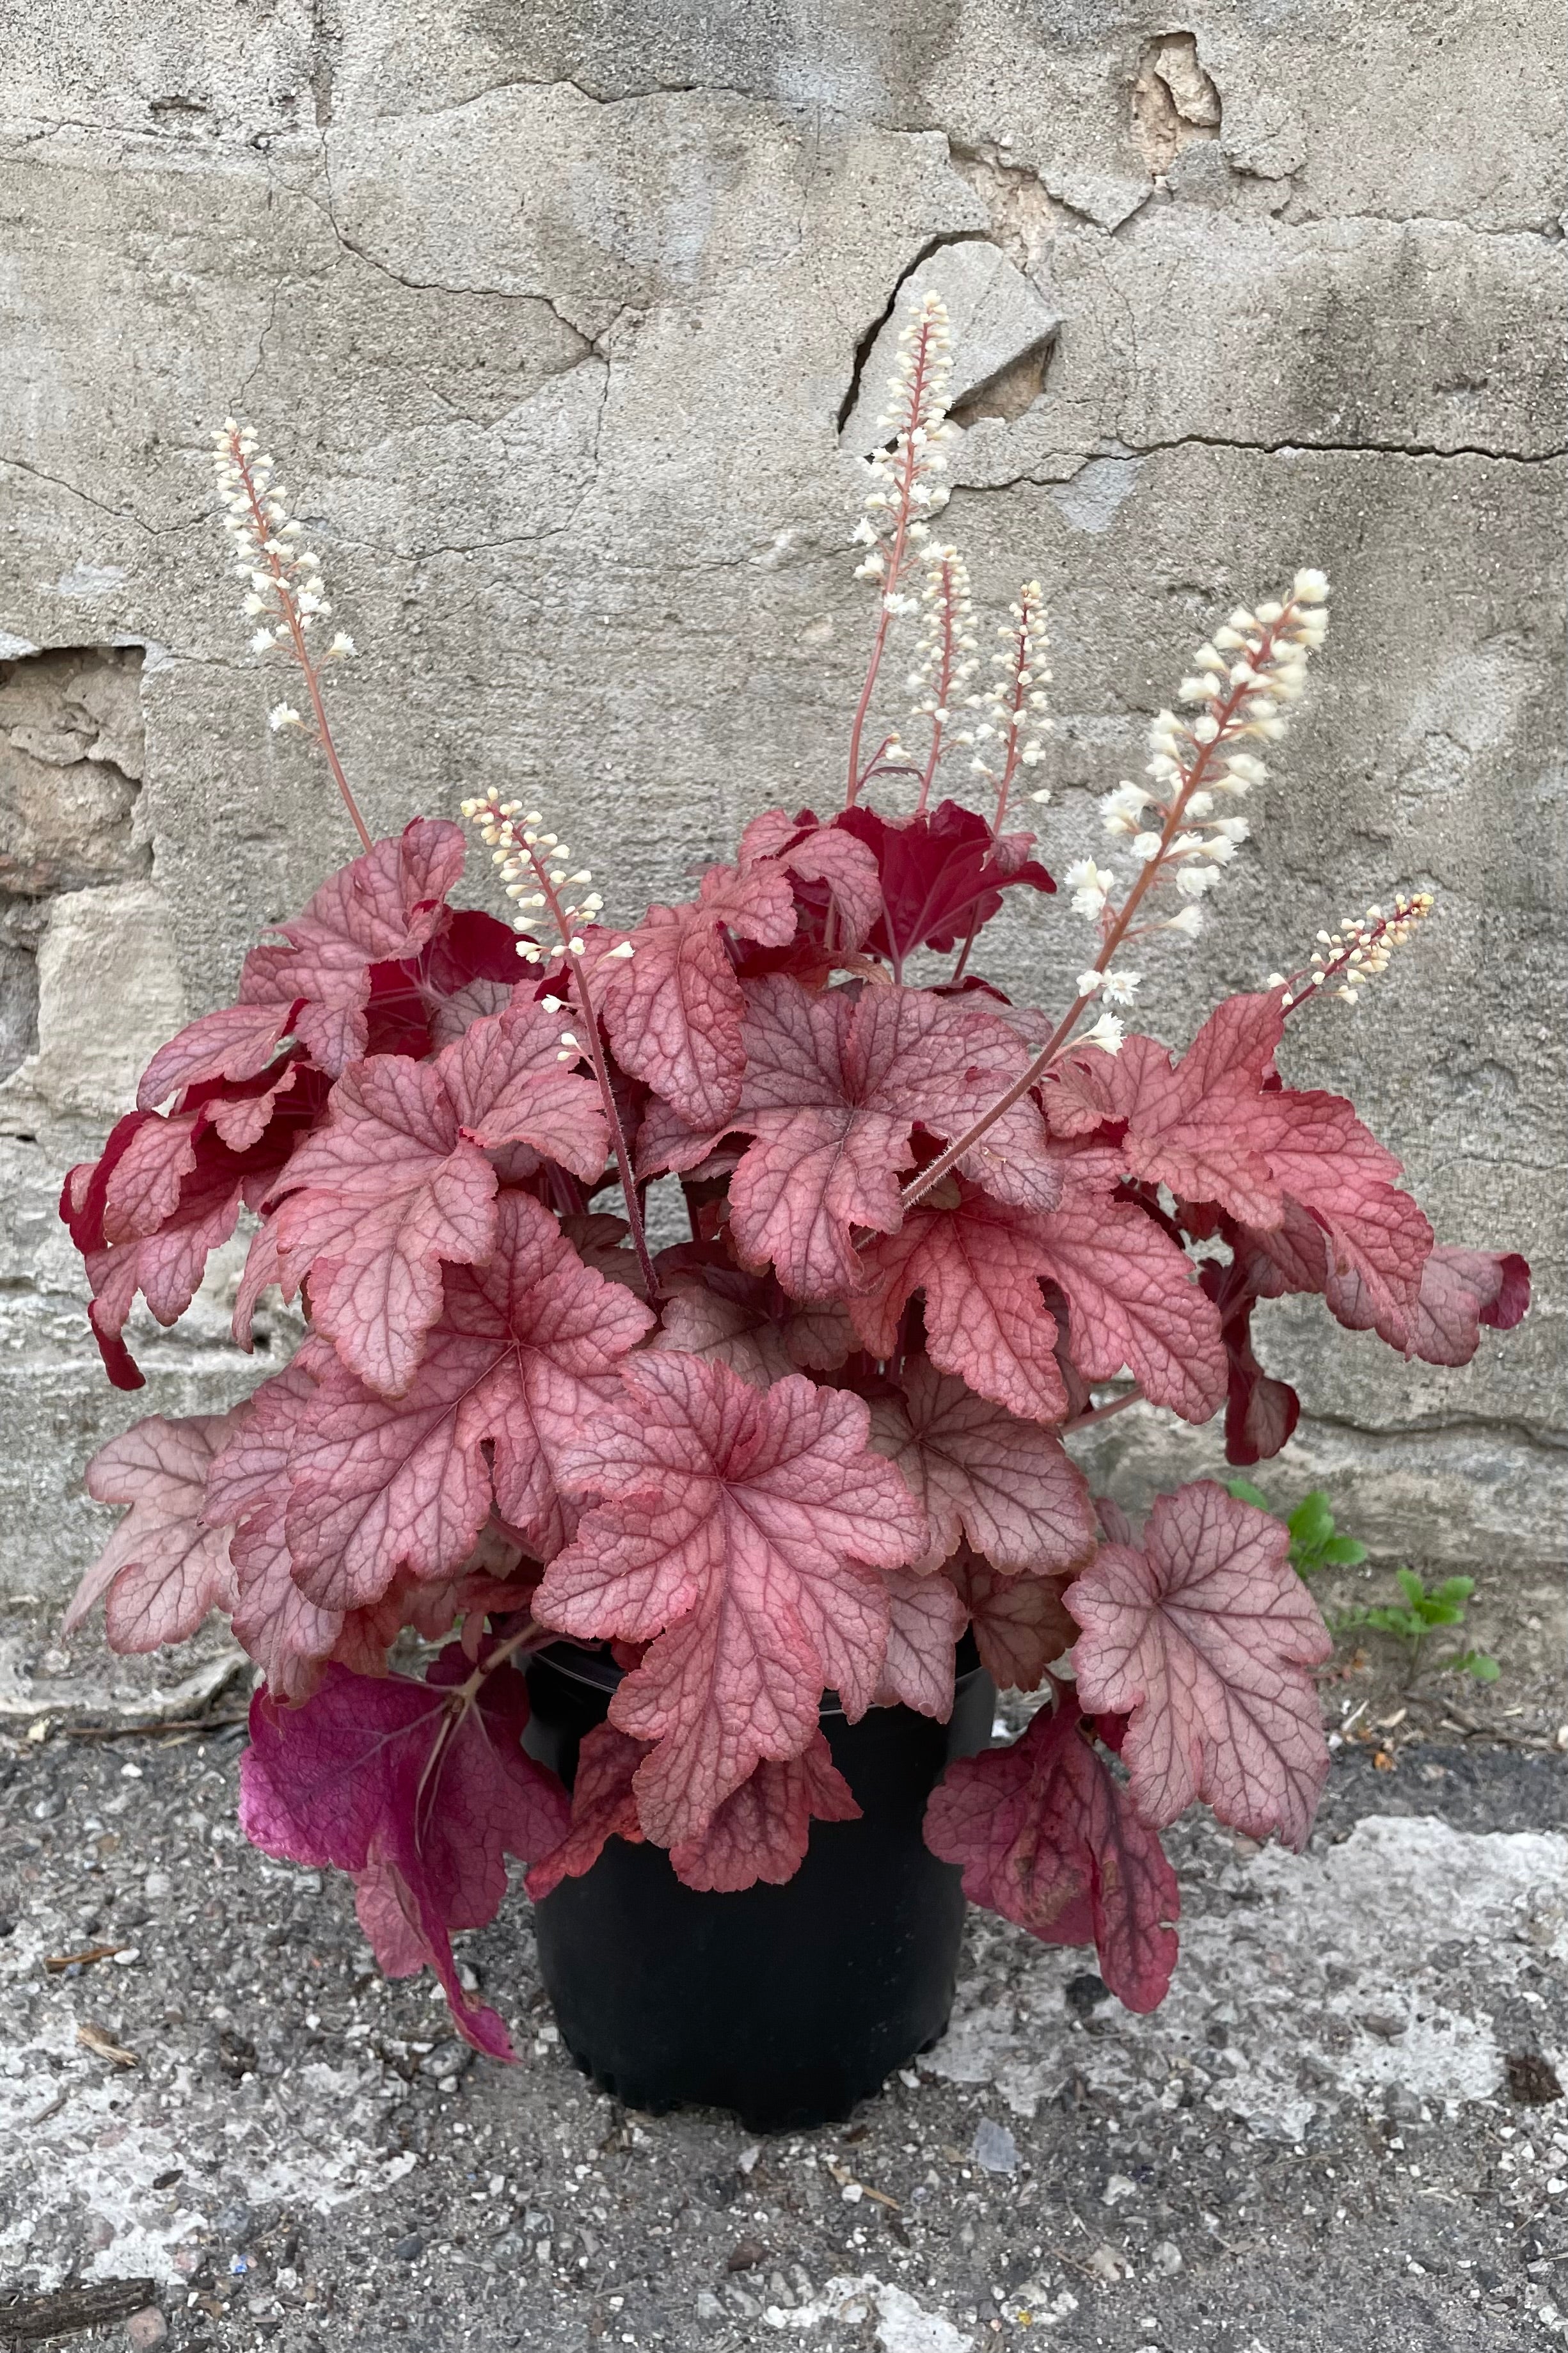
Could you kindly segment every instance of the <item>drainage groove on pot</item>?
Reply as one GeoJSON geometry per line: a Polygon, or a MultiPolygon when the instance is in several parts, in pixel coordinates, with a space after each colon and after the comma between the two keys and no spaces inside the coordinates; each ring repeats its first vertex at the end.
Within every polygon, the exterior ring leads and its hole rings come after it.
{"type": "MultiPolygon", "coordinates": [[[[995,1690],[964,1639],[951,1722],[939,1725],[906,1707],[873,1708],[856,1725],[830,1704],[820,1719],[834,1758],[863,1811],[857,1821],[812,1824],[806,1859],[790,1883],[720,1895],[685,1888],[661,1849],[613,1839],[587,1875],[564,1882],[534,1910],[542,1974],[566,2047],[579,2067],[625,2105],[655,2115],[688,2103],[733,2110],[754,2130],[783,2130],[841,2120],[895,2069],[939,2040],[951,2014],[965,1907],[958,1871],[930,1854],[921,1832],[927,1798],[949,1759],[984,1748],[990,1736],[995,1690]]],[[[580,1740],[606,1713],[619,1673],[610,1658],[560,1642],[531,1661],[529,1750],[573,1782],[580,1740]]]]}

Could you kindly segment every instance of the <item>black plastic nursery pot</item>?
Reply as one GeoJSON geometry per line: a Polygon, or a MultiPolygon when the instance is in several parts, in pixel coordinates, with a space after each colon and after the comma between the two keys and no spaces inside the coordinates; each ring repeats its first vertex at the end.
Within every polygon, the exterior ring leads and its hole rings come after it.
{"type": "MultiPolygon", "coordinates": [[[[662,1849],[613,1839],[588,1874],[564,1882],[534,1910],[542,1978],[570,2056],[602,2088],[631,2107],[657,2114],[688,2103],[727,2108],[760,2132],[839,2122],[894,2070],[941,2037],[952,2010],[964,1910],[959,1871],[931,1854],[921,1833],[927,1798],[949,1760],[985,1747],[994,1717],[994,1686],[964,1643],[951,1722],[939,1725],[902,1705],[872,1709],[856,1725],[829,1704],[820,1719],[835,1761],[863,1812],[856,1821],[812,1823],[807,1857],[791,1882],[731,1894],[700,1893],[681,1884],[662,1849]]],[[[620,1672],[609,1658],[562,1642],[533,1658],[527,1671],[533,1715],[524,1745],[572,1784],[582,1736],[605,1716],[620,1672]]]]}

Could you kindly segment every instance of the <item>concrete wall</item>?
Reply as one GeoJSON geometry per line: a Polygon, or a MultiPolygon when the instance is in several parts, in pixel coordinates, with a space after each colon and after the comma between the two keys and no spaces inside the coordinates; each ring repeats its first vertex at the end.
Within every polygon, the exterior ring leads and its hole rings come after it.
{"type": "MultiPolygon", "coordinates": [[[[374,823],[390,828],[492,778],[561,812],[625,918],[771,801],[832,801],[869,619],[848,555],[859,357],[910,274],[994,284],[949,517],[985,598],[1038,573],[1056,617],[1053,865],[1096,841],[1091,797],[1137,761],[1142,729],[1216,611],[1310,561],[1334,576],[1336,627],[1320,681],[1204,943],[1151,959],[1150,1022],[1184,1039],[1212,995],[1299,957],[1318,924],[1406,883],[1439,892],[1439,919],[1354,1016],[1325,1007],[1289,1042],[1293,1080],[1352,1086],[1450,1240],[1527,1248],[1542,1275],[1537,1314],[1458,1374],[1408,1366],[1301,1303],[1271,1313],[1264,1349],[1307,1400],[1279,1492],[1331,1471],[1351,1520],[1393,1553],[1510,1566],[1560,1555],[1562,973],[1551,901],[1560,887],[1557,565],[1563,513],[1557,12],[1534,0],[1208,0],[1178,15],[1142,0],[474,0],[463,12],[417,0],[157,0],[27,10],[9,0],[0,123],[0,1325],[4,1597],[59,1597],[99,1536],[79,1474],[91,1447],[137,1412],[226,1402],[254,1377],[226,1343],[223,1274],[182,1334],[139,1339],[150,1383],[134,1401],[102,1385],[54,1204],[63,1166],[93,1150],[150,1049],[183,1018],[227,996],[244,947],[351,847],[338,807],[305,754],[261,725],[282,681],[251,659],[209,493],[208,433],[234,407],[268,437],[363,656],[335,688],[342,745],[374,823]]],[[[1032,906],[994,959],[1017,993],[1049,1005],[1081,961],[1082,927],[1032,906]]],[[[1206,1457],[1125,1417],[1105,1435],[1131,1490],[1206,1457]]]]}

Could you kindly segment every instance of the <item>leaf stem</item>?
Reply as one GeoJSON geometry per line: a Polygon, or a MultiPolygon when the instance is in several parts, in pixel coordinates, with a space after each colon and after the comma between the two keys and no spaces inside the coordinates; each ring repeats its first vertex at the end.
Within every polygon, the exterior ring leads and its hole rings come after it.
{"type": "Polygon", "coordinates": [[[1135,1384],[1131,1389],[1106,1404],[1068,1419],[1062,1426],[1064,1434],[1101,1422],[1124,1410],[1129,1407],[1144,1400],[1145,1393],[1142,1386],[1135,1384]]]}

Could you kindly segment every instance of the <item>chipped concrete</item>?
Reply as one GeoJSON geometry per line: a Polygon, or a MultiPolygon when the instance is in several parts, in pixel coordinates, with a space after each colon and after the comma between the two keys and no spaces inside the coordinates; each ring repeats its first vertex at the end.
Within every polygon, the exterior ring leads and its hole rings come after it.
{"type": "MultiPolygon", "coordinates": [[[[612,913],[665,895],[768,802],[831,799],[870,617],[844,547],[861,463],[837,430],[893,292],[923,265],[1006,289],[955,458],[950,522],[988,603],[1037,575],[1054,610],[1051,865],[1098,847],[1092,796],[1138,764],[1142,732],[1214,612],[1306,559],[1335,575],[1341,622],[1319,686],[1199,950],[1149,954],[1150,1022],[1188,1034],[1214,987],[1247,986],[1295,957],[1318,924],[1405,883],[1438,892],[1440,923],[1352,1018],[1327,1009],[1289,1043],[1293,1081],[1353,1087],[1452,1240],[1524,1247],[1542,1275],[1538,1314],[1457,1374],[1403,1366],[1296,1303],[1269,1312],[1261,1345],[1308,1409],[1275,1483],[1286,1498],[1331,1472],[1384,1556],[1443,1557],[1497,1577],[1562,1556],[1563,1068],[1557,563],[1563,522],[1561,27],[1539,0],[1422,11],[1391,0],[1173,16],[1146,1],[1000,12],[987,0],[815,7],[438,9],[428,0],[287,0],[260,13],[156,0],[129,15],[67,3],[14,28],[0,125],[11,334],[0,358],[0,659],[143,646],[135,873],[78,873],[0,921],[0,1067],[28,1066],[0,1097],[0,1401],[8,1594],[56,1607],[97,1539],[80,1466],[137,1409],[227,1404],[250,1374],[223,1337],[220,1276],[186,1331],[136,1333],[150,1387],[134,1403],[104,1388],[51,1213],[63,1166],[89,1153],[174,1011],[220,1000],[257,926],[290,910],[351,844],[307,757],[261,725],[278,685],[249,655],[209,503],[205,435],[237,403],[275,443],[363,658],[334,689],[344,752],[377,827],[450,806],[479,779],[550,799],[608,872],[612,913]],[[70,986],[78,949],[100,958],[93,1020],[70,986]]],[[[1069,920],[1034,907],[998,924],[999,974],[1035,1003],[1057,999],[1081,960],[1069,920]]],[[[1117,1475],[1145,1490],[1184,1450],[1123,1419],[1117,1475]]]]}
{"type": "Polygon", "coordinates": [[[899,335],[913,311],[930,294],[939,297],[947,308],[953,344],[949,408],[961,423],[988,413],[1012,422],[1044,392],[1045,356],[1061,322],[1029,280],[986,235],[977,234],[941,248],[903,278],[865,356],[858,362],[850,407],[839,437],[844,449],[868,456],[889,438],[885,419],[899,354],[899,335]],[[1032,395],[1010,414],[994,399],[1004,380],[1034,364],[1032,395]]]}

